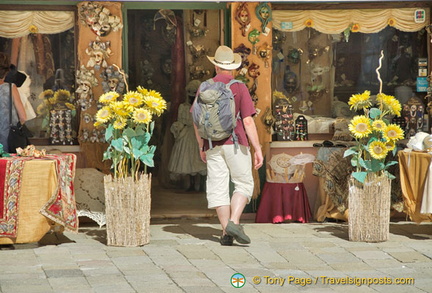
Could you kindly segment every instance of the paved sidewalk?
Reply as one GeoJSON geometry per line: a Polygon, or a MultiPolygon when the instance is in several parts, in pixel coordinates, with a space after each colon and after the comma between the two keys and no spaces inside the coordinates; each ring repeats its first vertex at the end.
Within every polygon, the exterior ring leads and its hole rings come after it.
{"type": "Polygon", "coordinates": [[[215,218],[194,220],[181,219],[153,221],[151,227],[151,243],[142,247],[127,248],[107,246],[105,229],[90,225],[82,226],[78,234],[69,233],[48,235],[39,243],[15,245],[12,250],[0,249],[0,291],[4,293],[63,292],[159,292],[377,292],[432,292],[432,223],[417,225],[411,222],[392,222],[390,240],[382,243],[371,243],[351,242],[347,240],[347,223],[321,223],[299,224],[295,223],[265,224],[245,223],[245,230],[252,240],[252,244],[227,247],[219,245],[220,228],[215,218]],[[403,282],[411,284],[360,284],[361,280],[378,283],[403,282]],[[241,289],[233,287],[245,284],[241,289]]]}

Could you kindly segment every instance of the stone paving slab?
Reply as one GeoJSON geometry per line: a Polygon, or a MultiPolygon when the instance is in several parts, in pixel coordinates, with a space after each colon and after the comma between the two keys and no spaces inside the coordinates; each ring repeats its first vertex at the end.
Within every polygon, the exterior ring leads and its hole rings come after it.
{"type": "Polygon", "coordinates": [[[81,227],[78,234],[66,233],[59,235],[48,235],[38,243],[18,244],[11,247],[0,247],[0,293],[67,292],[107,292],[201,292],[355,292],[432,292],[432,223],[423,223],[419,225],[409,222],[391,222],[389,241],[378,243],[349,242],[346,223],[309,223],[259,224],[248,222],[244,223],[245,231],[253,239],[250,245],[235,244],[229,248],[218,244],[221,231],[217,219],[160,219],[152,221],[150,243],[141,247],[114,247],[106,245],[106,230],[89,224],[81,227]],[[244,278],[230,279],[239,272],[244,278]],[[243,288],[235,288],[234,284],[244,284],[243,288]]]}

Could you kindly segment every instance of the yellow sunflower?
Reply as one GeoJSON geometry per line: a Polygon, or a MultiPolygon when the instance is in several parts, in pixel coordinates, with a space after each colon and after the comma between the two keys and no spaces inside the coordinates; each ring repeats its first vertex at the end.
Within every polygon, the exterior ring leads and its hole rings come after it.
{"type": "Polygon", "coordinates": [[[110,91],[110,92],[105,93],[99,97],[99,102],[104,104],[108,104],[117,100],[118,97],[120,96],[119,93],[118,93],[114,91],[110,91]]]}
{"type": "Polygon", "coordinates": [[[127,107],[130,111],[134,110],[132,109],[138,107],[143,104],[143,98],[142,94],[136,91],[128,91],[124,96],[124,101],[127,105],[127,107]]]}
{"type": "Polygon", "coordinates": [[[389,26],[394,26],[396,24],[396,20],[394,18],[390,18],[387,23],[388,23],[389,26]]]}
{"type": "Polygon", "coordinates": [[[75,106],[73,104],[69,103],[65,103],[65,105],[68,109],[73,110],[75,110],[75,106]]]}
{"type": "Polygon", "coordinates": [[[46,99],[53,96],[54,94],[54,92],[53,91],[49,89],[50,90],[46,90],[42,92],[39,96],[39,99],[46,99]]]}
{"type": "Polygon", "coordinates": [[[375,120],[372,124],[373,131],[374,130],[379,131],[383,131],[387,125],[386,124],[383,120],[377,119],[379,120],[375,120]]]}
{"type": "Polygon", "coordinates": [[[396,141],[404,138],[404,132],[399,125],[394,124],[390,124],[384,129],[383,134],[384,132],[384,137],[388,140],[396,141]]]}
{"type": "Polygon", "coordinates": [[[96,121],[97,121],[101,123],[105,123],[109,121],[112,116],[112,112],[110,107],[108,106],[103,106],[96,114],[96,121]]]}
{"type": "Polygon", "coordinates": [[[114,129],[124,129],[124,128],[126,125],[126,119],[121,119],[123,118],[119,117],[113,122],[113,125],[114,129]]]}
{"type": "Polygon", "coordinates": [[[312,19],[309,19],[305,21],[305,26],[308,27],[312,27],[313,25],[314,24],[312,19]]]}
{"type": "Polygon", "coordinates": [[[389,152],[393,150],[396,146],[395,142],[391,140],[390,141],[386,141],[385,144],[386,147],[389,152]]]}
{"type": "Polygon", "coordinates": [[[371,143],[370,144],[368,150],[372,157],[376,159],[384,159],[386,156],[388,152],[388,150],[385,143],[384,143],[380,141],[375,141],[371,143]]]}
{"type": "Polygon", "coordinates": [[[355,33],[355,32],[359,32],[360,30],[360,25],[356,23],[357,24],[353,24],[351,28],[351,31],[355,33]]]}
{"type": "Polygon", "coordinates": [[[147,110],[142,108],[137,108],[133,113],[132,117],[133,117],[134,122],[139,123],[143,123],[147,124],[148,123],[152,120],[152,116],[150,112],[150,111],[147,110]]]}
{"type": "Polygon", "coordinates": [[[383,111],[389,111],[389,113],[397,116],[401,116],[400,115],[402,108],[400,103],[394,96],[388,95],[382,93],[378,93],[380,94],[377,94],[377,101],[383,111]]]}
{"type": "Polygon", "coordinates": [[[57,91],[56,91],[54,95],[54,97],[57,101],[62,102],[64,102],[69,101],[70,97],[70,92],[67,90],[61,89],[57,91]]]}
{"type": "Polygon", "coordinates": [[[115,101],[110,104],[110,106],[113,112],[117,115],[123,117],[125,117],[129,116],[129,113],[127,108],[127,104],[123,101],[115,101]]]}
{"type": "Polygon", "coordinates": [[[361,94],[353,94],[350,98],[348,102],[349,106],[350,104],[350,109],[354,109],[355,111],[369,107],[372,105],[370,98],[370,91],[366,90],[361,94]]]}
{"type": "Polygon", "coordinates": [[[157,114],[155,115],[160,116],[167,107],[166,102],[165,100],[160,97],[149,95],[144,97],[144,104],[148,107],[152,114],[157,114]]]}
{"type": "Polygon", "coordinates": [[[372,132],[370,125],[370,121],[366,116],[362,115],[359,115],[354,117],[349,125],[349,129],[352,134],[357,138],[361,138],[366,137],[372,132]]]}

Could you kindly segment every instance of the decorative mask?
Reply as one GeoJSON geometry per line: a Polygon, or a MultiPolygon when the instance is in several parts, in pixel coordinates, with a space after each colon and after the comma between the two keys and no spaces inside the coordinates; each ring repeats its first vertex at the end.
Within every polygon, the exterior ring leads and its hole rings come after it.
{"type": "Polygon", "coordinates": [[[295,92],[298,86],[298,79],[296,74],[290,70],[290,66],[286,66],[286,68],[284,76],[284,88],[287,92],[287,93],[291,94],[295,92]]]}
{"type": "Polygon", "coordinates": [[[291,49],[288,53],[287,57],[289,62],[294,64],[298,64],[300,61],[301,55],[303,54],[303,50],[299,48],[297,49],[291,49]]]}
{"type": "Polygon", "coordinates": [[[256,14],[258,18],[261,22],[262,24],[261,28],[263,33],[267,32],[266,31],[266,28],[269,22],[272,18],[271,13],[271,9],[269,5],[265,2],[262,3],[256,7],[256,14]]]}
{"type": "Polygon", "coordinates": [[[92,67],[97,70],[100,70],[101,67],[106,68],[108,65],[106,59],[110,57],[112,54],[110,47],[110,41],[103,42],[97,37],[96,41],[94,41],[90,42],[89,46],[86,50],[87,55],[91,56],[90,57],[89,61],[87,63],[87,67],[92,67]]]}
{"type": "Polygon", "coordinates": [[[98,36],[106,36],[112,31],[117,31],[123,27],[121,22],[120,17],[112,15],[109,9],[105,7],[100,4],[89,1],[88,2],[84,2],[84,4],[80,6],[78,14],[82,24],[88,25],[94,33],[98,36]]]}
{"type": "Polygon", "coordinates": [[[123,93],[125,88],[125,84],[124,79],[121,73],[112,66],[108,66],[101,74],[102,81],[102,85],[104,93],[111,91],[117,92],[117,93],[121,94],[123,93]]]}
{"type": "Polygon", "coordinates": [[[246,36],[246,32],[251,21],[250,14],[247,8],[247,3],[245,2],[239,4],[236,11],[235,18],[240,25],[240,29],[242,33],[242,36],[244,37],[246,36]]]}
{"type": "Polygon", "coordinates": [[[271,57],[271,53],[272,47],[265,42],[258,50],[258,54],[261,59],[263,59],[265,67],[269,67],[269,60],[271,57]]]}
{"type": "Polygon", "coordinates": [[[257,29],[253,29],[248,35],[248,38],[249,42],[253,45],[252,54],[257,54],[257,50],[255,45],[260,41],[258,38],[258,37],[260,34],[260,33],[257,29]]]}
{"type": "Polygon", "coordinates": [[[242,42],[238,47],[234,48],[233,52],[236,53],[240,54],[242,61],[241,68],[243,68],[249,66],[249,62],[248,59],[247,59],[251,52],[251,49],[246,47],[242,42]]]}

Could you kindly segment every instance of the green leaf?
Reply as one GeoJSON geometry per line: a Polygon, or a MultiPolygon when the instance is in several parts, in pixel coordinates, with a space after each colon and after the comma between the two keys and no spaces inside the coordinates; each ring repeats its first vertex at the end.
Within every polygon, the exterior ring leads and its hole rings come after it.
{"type": "Polygon", "coordinates": [[[154,167],[154,161],[153,159],[154,155],[150,153],[149,154],[143,155],[140,157],[140,159],[143,163],[149,167],[154,167]]]}
{"type": "Polygon", "coordinates": [[[395,165],[399,163],[396,161],[389,161],[386,165],[385,167],[387,168],[393,165],[395,165]]]}
{"type": "Polygon", "coordinates": [[[112,158],[111,152],[107,150],[107,152],[106,150],[103,154],[103,160],[108,160],[112,158]]]}
{"type": "Polygon", "coordinates": [[[344,153],[344,157],[347,157],[353,155],[357,155],[358,151],[353,148],[351,148],[347,149],[344,153]]]}
{"type": "Polygon", "coordinates": [[[365,161],[363,158],[359,158],[359,165],[364,168],[368,170],[370,169],[370,163],[369,161],[365,161]]]}
{"type": "Polygon", "coordinates": [[[144,139],[146,139],[142,136],[135,136],[137,137],[132,137],[131,140],[131,144],[133,149],[140,149],[144,143],[144,139]]]}
{"type": "Polygon", "coordinates": [[[150,131],[149,129],[150,134],[152,134],[154,129],[155,122],[153,120],[150,124],[150,131]]]}
{"type": "Polygon", "coordinates": [[[367,172],[353,172],[352,175],[355,179],[362,183],[364,183],[366,176],[367,176],[367,172]]]}
{"type": "Polygon", "coordinates": [[[379,160],[376,159],[372,159],[371,162],[371,168],[370,168],[372,172],[376,172],[384,169],[385,166],[384,163],[379,160]]]}
{"type": "Polygon", "coordinates": [[[358,157],[357,156],[353,156],[351,160],[351,164],[353,167],[357,167],[359,163],[358,161],[358,157]]]}
{"type": "Polygon", "coordinates": [[[116,150],[120,152],[122,152],[124,149],[124,142],[123,138],[120,137],[120,138],[115,139],[111,141],[111,144],[115,149],[116,150]]]}
{"type": "Polygon", "coordinates": [[[396,178],[395,176],[387,171],[385,171],[386,176],[390,179],[392,180],[396,178]]]}
{"type": "Polygon", "coordinates": [[[137,135],[136,134],[135,130],[134,130],[131,128],[127,128],[123,131],[123,135],[121,136],[128,138],[129,140],[133,137],[137,135]]]}
{"type": "Polygon", "coordinates": [[[113,136],[113,129],[114,131],[113,125],[110,124],[105,131],[105,139],[107,142],[111,140],[113,136]]]}
{"type": "Polygon", "coordinates": [[[380,116],[381,114],[381,110],[380,110],[377,108],[371,108],[369,114],[370,118],[374,119],[380,116]]]}

